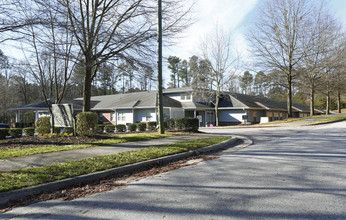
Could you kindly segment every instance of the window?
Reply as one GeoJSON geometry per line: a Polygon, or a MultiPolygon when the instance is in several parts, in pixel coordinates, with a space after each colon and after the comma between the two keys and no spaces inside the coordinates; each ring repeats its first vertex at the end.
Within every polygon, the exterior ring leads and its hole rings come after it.
{"type": "Polygon", "coordinates": [[[146,111],[146,121],[150,121],[151,117],[152,119],[151,112],[150,111],[146,111]]]}
{"type": "Polygon", "coordinates": [[[187,93],[186,96],[186,100],[191,100],[191,93],[187,93]]]}
{"type": "Polygon", "coordinates": [[[182,99],[180,100],[185,100],[186,98],[186,94],[184,93],[182,93],[180,98],[182,99]]]}
{"type": "Polygon", "coordinates": [[[120,121],[125,121],[126,119],[125,113],[123,112],[118,112],[117,115],[117,120],[120,121]]]}

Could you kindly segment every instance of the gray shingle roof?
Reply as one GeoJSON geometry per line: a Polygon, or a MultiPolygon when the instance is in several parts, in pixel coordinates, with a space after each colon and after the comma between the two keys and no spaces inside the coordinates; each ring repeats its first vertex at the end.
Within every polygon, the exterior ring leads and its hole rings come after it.
{"type": "MultiPolygon", "coordinates": [[[[91,97],[91,110],[108,110],[130,108],[156,108],[158,104],[157,99],[157,92],[153,91],[149,92],[146,91],[144,92],[129,93],[123,94],[119,94],[99,96],[95,96],[91,97]]],[[[9,109],[10,110],[46,110],[48,109],[44,101],[39,101],[31,104],[20,106],[9,109]]],[[[181,103],[173,99],[163,95],[163,103],[164,107],[182,107],[181,103]]],[[[83,98],[77,98],[73,100],[63,100],[62,103],[72,103],[75,110],[82,110],[83,98]]],[[[51,104],[56,102],[49,100],[50,104],[51,104]]]]}
{"type": "MultiPolygon", "coordinates": [[[[259,96],[255,96],[233,93],[235,94],[230,94],[229,97],[225,96],[220,103],[220,107],[243,108],[261,108],[271,110],[281,110],[285,111],[287,110],[287,106],[286,101],[283,101],[271,99],[259,96]]],[[[309,106],[299,103],[294,102],[293,104],[292,102],[293,108],[294,106],[293,111],[300,111],[309,112],[309,106]]]]}

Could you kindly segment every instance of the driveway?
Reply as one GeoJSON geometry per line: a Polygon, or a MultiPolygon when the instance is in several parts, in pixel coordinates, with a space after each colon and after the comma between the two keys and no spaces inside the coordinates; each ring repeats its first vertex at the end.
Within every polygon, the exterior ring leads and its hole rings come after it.
{"type": "Polygon", "coordinates": [[[255,144],[235,153],[225,151],[219,154],[219,159],[204,162],[197,165],[188,167],[146,178],[128,185],[128,187],[114,190],[70,201],[55,200],[33,204],[27,207],[17,208],[0,216],[0,218],[31,219],[37,218],[42,219],[346,219],[346,121],[337,123],[315,127],[238,129],[209,129],[208,132],[242,135],[255,138],[255,144]]]}

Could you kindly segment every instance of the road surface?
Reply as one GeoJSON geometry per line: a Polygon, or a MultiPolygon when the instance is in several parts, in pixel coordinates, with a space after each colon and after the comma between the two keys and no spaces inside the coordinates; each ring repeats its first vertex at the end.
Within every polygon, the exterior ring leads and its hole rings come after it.
{"type": "Polygon", "coordinates": [[[204,129],[208,132],[241,135],[253,138],[255,144],[235,153],[228,151],[221,152],[219,159],[207,161],[194,166],[185,167],[174,171],[146,178],[128,185],[127,187],[70,201],[53,200],[15,209],[1,215],[0,218],[27,219],[175,219],[346,219],[346,121],[337,123],[314,127],[308,126],[297,127],[230,129],[204,129]]]}

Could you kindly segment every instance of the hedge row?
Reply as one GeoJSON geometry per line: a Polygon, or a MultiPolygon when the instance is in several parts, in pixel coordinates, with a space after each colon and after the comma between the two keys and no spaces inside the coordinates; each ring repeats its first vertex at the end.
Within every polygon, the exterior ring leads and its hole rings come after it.
{"type": "Polygon", "coordinates": [[[172,130],[187,131],[197,132],[199,127],[199,120],[196,118],[173,118],[175,119],[170,119],[165,121],[165,127],[168,129],[172,130]]]}

